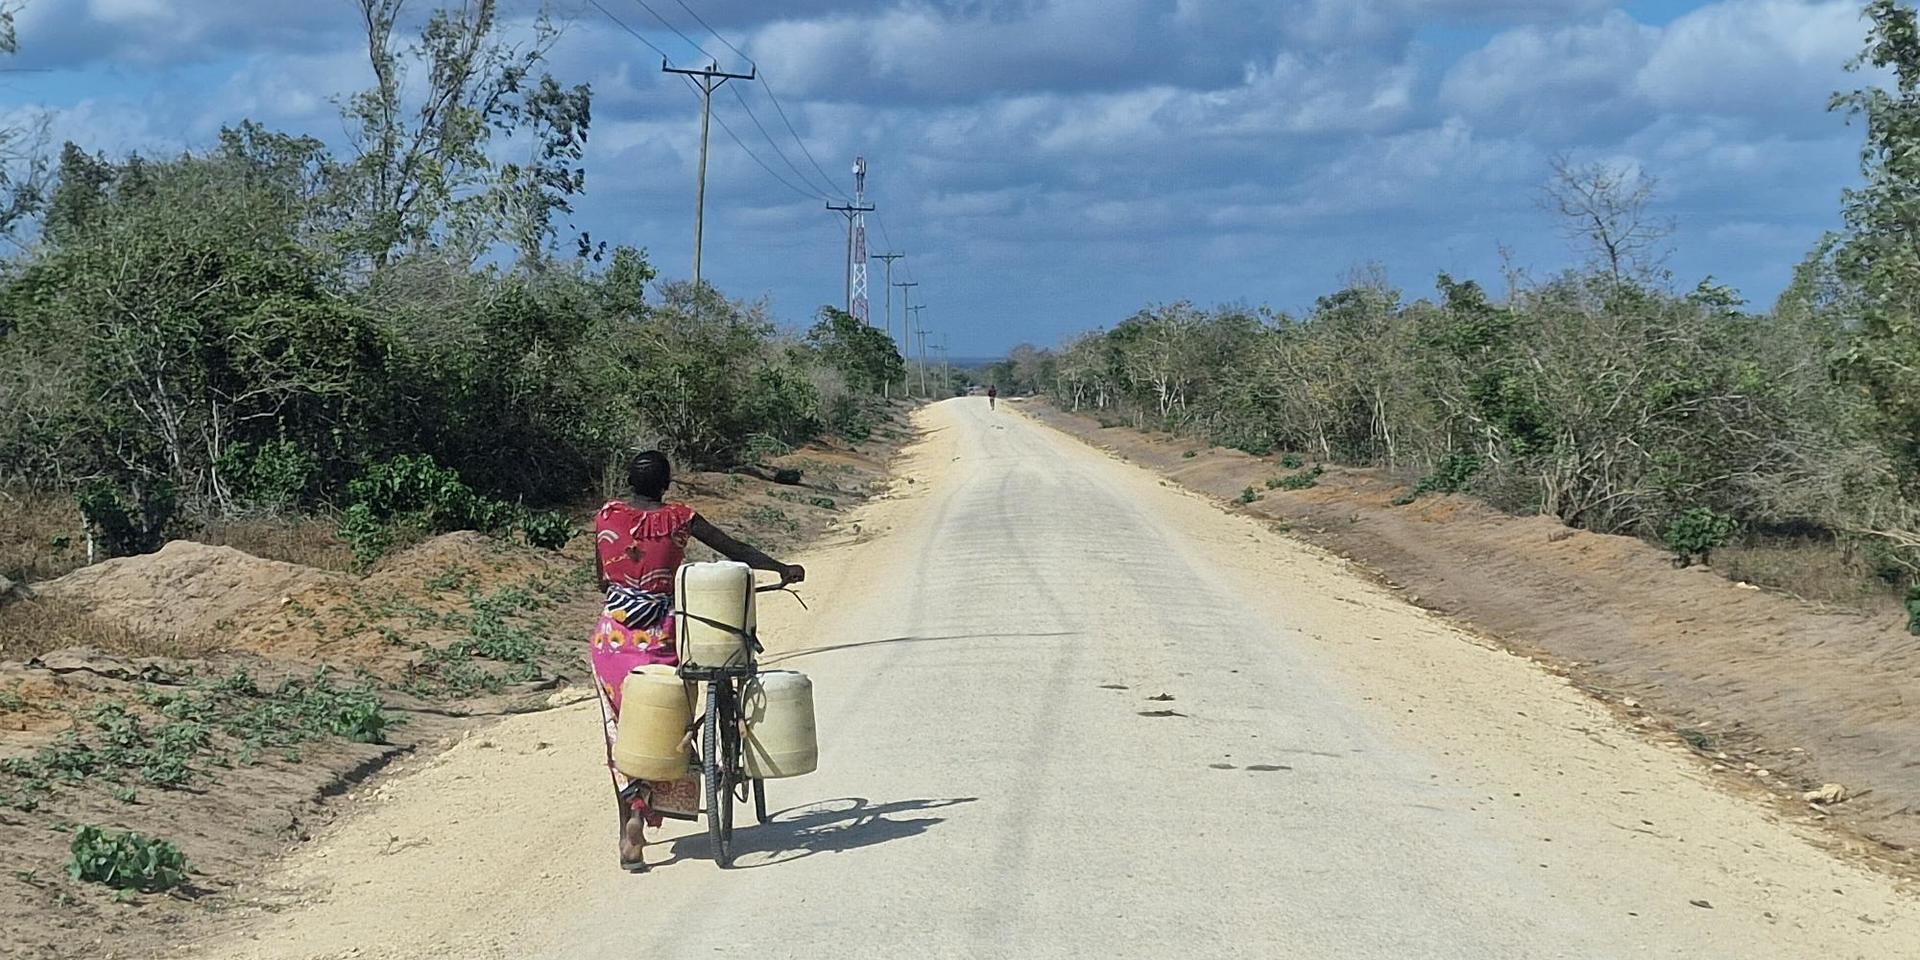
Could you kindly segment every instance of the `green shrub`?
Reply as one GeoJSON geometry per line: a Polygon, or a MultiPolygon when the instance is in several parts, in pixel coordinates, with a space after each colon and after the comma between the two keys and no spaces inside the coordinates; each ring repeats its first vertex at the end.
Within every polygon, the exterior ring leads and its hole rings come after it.
{"type": "Polygon", "coordinates": [[[735,406],[728,445],[738,457],[748,436],[759,435],[791,445],[801,443],[818,435],[822,427],[819,411],[821,399],[819,392],[801,369],[789,363],[769,363],[754,371],[741,385],[735,406]]]}
{"type": "Polygon", "coordinates": [[[1697,558],[1704,563],[1709,561],[1712,550],[1726,543],[1740,525],[1734,518],[1703,507],[1696,507],[1686,511],[1669,523],[1663,533],[1663,541],[1673,553],[1676,566],[1687,567],[1697,558]]]}
{"type": "Polygon", "coordinates": [[[1907,623],[1907,628],[1910,634],[1920,636],[1920,583],[1908,588],[1904,600],[1904,608],[1908,618],[1907,623]]]}
{"type": "Polygon", "coordinates": [[[1248,486],[1235,498],[1235,502],[1241,504],[1250,504],[1260,499],[1260,495],[1252,486],[1248,486]]]}
{"type": "Polygon", "coordinates": [[[1284,468],[1297,470],[1303,466],[1304,462],[1301,456],[1297,454],[1290,453],[1281,456],[1281,464],[1284,468]]]}
{"type": "Polygon", "coordinates": [[[1433,472],[1417,482],[1411,491],[1392,501],[1394,505],[1406,505],[1428,493],[1456,493],[1464,491],[1483,465],[1482,459],[1474,455],[1456,452],[1446,456],[1437,463],[1433,472]]]}
{"type": "Polygon", "coordinates": [[[553,550],[560,550],[578,531],[577,525],[567,515],[557,512],[531,513],[521,520],[521,530],[528,543],[533,546],[553,550]]]}
{"type": "Polygon", "coordinates": [[[784,456],[792,452],[794,448],[791,444],[764,433],[755,433],[747,438],[743,451],[743,458],[750,463],[756,463],[772,458],[784,456]]]}
{"type": "Polygon", "coordinates": [[[82,826],[75,830],[69,846],[70,856],[66,869],[70,876],[84,882],[100,883],[117,889],[155,892],[170,889],[184,882],[190,867],[183,853],[170,842],[133,831],[111,832],[97,826],[82,826]]]}
{"type": "Polygon", "coordinates": [[[177,513],[177,504],[172,485],[162,479],[133,484],[126,491],[113,482],[102,479],[84,484],[75,496],[83,517],[96,533],[100,547],[108,557],[130,556],[152,552],[164,545],[167,529],[177,513]]]}
{"type": "Polygon", "coordinates": [[[369,467],[362,476],[347,484],[348,503],[338,533],[350,543],[357,563],[367,567],[395,543],[400,532],[410,529],[430,535],[467,529],[496,534],[525,517],[519,506],[479,495],[453,470],[440,465],[429,455],[401,455],[369,467]]]}
{"type": "Polygon", "coordinates": [[[1316,464],[1311,468],[1281,477],[1269,478],[1266,482],[1268,489],[1300,490],[1311,488],[1317,485],[1318,479],[1324,471],[1322,466],[1316,464]]]}
{"type": "Polygon", "coordinates": [[[873,416],[862,402],[852,395],[841,395],[830,404],[828,428],[834,433],[854,443],[861,443],[870,439],[876,424],[873,416]]]}
{"type": "Polygon", "coordinates": [[[1182,455],[1183,459],[1191,459],[1197,457],[1197,451],[1193,449],[1187,449],[1182,455]]]}
{"type": "Polygon", "coordinates": [[[282,509],[299,505],[309,499],[320,476],[320,465],[317,457],[290,440],[279,438],[256,444],[233,444],[220,457],[219,467],[240,499],[258,505],[282,509]]]}

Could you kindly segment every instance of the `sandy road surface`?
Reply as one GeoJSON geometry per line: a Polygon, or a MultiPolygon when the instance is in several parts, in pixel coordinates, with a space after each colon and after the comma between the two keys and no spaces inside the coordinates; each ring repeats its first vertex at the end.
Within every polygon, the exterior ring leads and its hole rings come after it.
{"type": "Polygon", "coordinates": [[[715,870],[691,825],[671,825],[648,876],[619,874],[592,705],[510,719],[384,789],[369,811],[298,858],[284,879],[288,907],[245,935],[197,952],[228,957],[591,958],[736,955],[778,957],[1879,958],[1920,957],[1920,903],[1885,879],[1827,856],[1761,805],[1720,791],[1688,756],[1643,740],[1539,667],[1477,643],[1346,571],[1342,564],[1013,414],[969,398],[926,410],[930,439],[911,450],[903,496],[870,507],[859,539],[810,556],[812,613],[770,600],[762,620],[788,664],[814,675],[824,741],[821,773],[773,785],[777,822],[741,831],[739,869],[715,870]]]}

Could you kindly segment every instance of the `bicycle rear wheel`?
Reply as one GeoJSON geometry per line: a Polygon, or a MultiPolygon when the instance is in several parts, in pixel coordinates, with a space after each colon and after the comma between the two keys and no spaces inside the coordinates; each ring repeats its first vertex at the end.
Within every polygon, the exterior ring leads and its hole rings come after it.
{"type": "Polygon", "coordinates": [[[732,793],[728,746],[721,731],[731,712],[731,692],[725,679],[717,677],[708,682],[702,741],[707,824],[710,844],[716,863],[724,869],[732,865],[731,839],[732,793]]]}
{"type": "Polygon", "coordinates": [[[722,718],[721,735],[724,746],[723,763],[727,770],[727,781],[728,793],[723,802],[726,812],[723,822],[723,833],[730,850],[733,833],[732,807],[735,800],[746,802],[738,793],[744,784],[742,745],[740,733],[741,725],[739,691],[730,684],[721,694],[728,708],[722,718]]]}

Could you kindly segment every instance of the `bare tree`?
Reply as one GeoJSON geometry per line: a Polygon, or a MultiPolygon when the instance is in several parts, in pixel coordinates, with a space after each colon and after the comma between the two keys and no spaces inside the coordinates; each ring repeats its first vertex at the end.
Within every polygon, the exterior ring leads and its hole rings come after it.
{"type": "Polygon", "coordinates": [[[1655,217],[1648,211],[1658,183],[1654,178],[1629,165],[1601,163],[1575,164],[1563,154],[1552,161],[1552,180],[1543,188],[1542,207],[1562,219],[1564,234],[1569,240],[1589,245],[1597,266],[1604,269],[1614,280],[1646,278],[1658,271],[1668,252],[1663,242],[1672,232],[1672,222],[1655,217]]]}
{"type": "MultiPolygon", "coordinates": [[[[43,114],[32,121],[30,126],[0,128],[0,238],[16,246],[15,228],[36,214],[44,202],[49,185],[50,169],[47,159],[49,118],[43,114]]],[[[0,2],[0,55],[14,55],[18,50],[15,16],[22,6],[16,2],[0,2]]],[[[0,331],[6,325],[0,320],[0,331]]]]}

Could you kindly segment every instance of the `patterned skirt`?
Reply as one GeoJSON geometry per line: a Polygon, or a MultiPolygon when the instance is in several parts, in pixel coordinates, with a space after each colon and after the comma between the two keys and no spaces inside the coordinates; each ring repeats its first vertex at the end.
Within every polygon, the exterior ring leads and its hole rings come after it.
{"type": "Polygon", "coordinates": [[[668,613],[647,627],[628,627],[619,611],[603,612],[592,634],[590,656],[602,717],[608,767],[617,795],[645,818],[649,825],[658,826],[663,814],[686,818],[697,811],[699,783],[692,778],[669,782],[640,781],[626,777],[613,764],[613,749],[617,733],[622,685],[629,672],[649,664],[677,665],[672,615],[668,613]]]}

